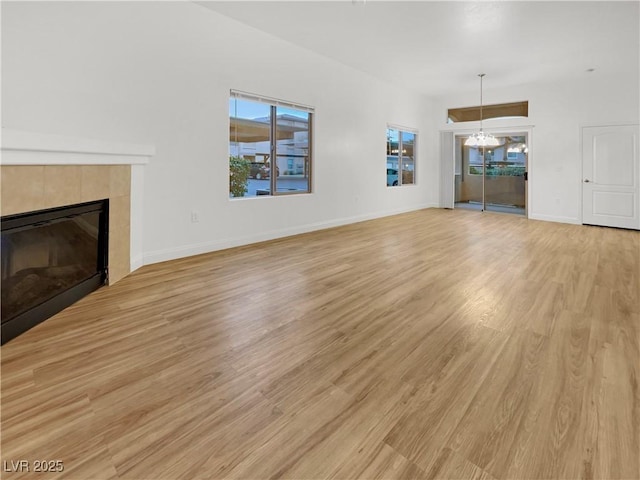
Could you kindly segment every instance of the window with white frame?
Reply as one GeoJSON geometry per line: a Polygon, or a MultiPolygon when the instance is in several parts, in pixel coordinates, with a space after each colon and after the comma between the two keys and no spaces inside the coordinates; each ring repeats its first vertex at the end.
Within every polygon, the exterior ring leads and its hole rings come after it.
{"type": "Polygon", "coordinates": [[[386,172],[386,186],[391,187],[406,185],[411,185],[415,183],[415,175],[417,131],[411,130],[401,127],[388,126],[387,131],[387,149],[386,172]]]}
{"type": "Polygon", "coordinates": [[[229,194],[231,198],[311,193],[312,153],[311,139],[313,111],[312,107],[232,90],[229,102],[230,134],[229,141],[229,194]]]}

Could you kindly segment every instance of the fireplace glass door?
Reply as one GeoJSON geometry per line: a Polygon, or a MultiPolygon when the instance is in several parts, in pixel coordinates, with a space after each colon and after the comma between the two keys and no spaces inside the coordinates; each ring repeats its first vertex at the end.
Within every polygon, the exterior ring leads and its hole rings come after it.
{"type": "Polygon", "coordinates": [[[106,210],[104,202],[94,202],[61,209],[54,209],[2,218],[1,270],[2,280],[1,312],[4,343],[7,332],[4,327],[11,324],[17,319],[40,308],[66,292],[86,283],[104,283],[106,275],[106,237],[105,232],[106,210]]]}

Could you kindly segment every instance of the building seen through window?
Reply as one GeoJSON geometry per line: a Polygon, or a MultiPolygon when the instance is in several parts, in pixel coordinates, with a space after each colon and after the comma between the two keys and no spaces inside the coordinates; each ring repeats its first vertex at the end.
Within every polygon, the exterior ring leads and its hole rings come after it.
{"type": "Polygon", "coordinates": [[[415,157],[416,133],[395,128],[389,127],[387,130],[386,185],[392,187],[406,185],[410,185],[415,183],[415,157]]]}
{"type": "Polygon", "coordinates": [[[305,193],[311,192],[311,158],[310,145],[312,112],[280,105],[260,99],[260,102],[232,95],[229,102],[230,134],[229,140],[230,188],[230,197],[251,197],[265,195],[305,193]]]}

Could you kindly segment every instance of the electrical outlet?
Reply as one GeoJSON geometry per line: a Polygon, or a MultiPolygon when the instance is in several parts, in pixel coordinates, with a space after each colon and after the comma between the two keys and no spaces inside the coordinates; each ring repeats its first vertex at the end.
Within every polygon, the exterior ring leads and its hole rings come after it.
{"type": "Polygon", "coordinates": [[[191,222],[194,223],[198,223],[199,221],[199,216],[198,212],[194,211],[192,211],[191,214],[191,222]]]}

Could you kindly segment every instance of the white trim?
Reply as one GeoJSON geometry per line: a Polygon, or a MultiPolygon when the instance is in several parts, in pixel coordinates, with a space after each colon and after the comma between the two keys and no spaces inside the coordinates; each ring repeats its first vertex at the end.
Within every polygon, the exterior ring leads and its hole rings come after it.
{"type": "Polygon", "coordinates": [[[585,128],[591,128],[594,126],[588,125],[579,125],[579,146],[580,176],[579,180],[580,184],[580,188],[578,190],[579,219],[580,224],[584,224],[584,195],[583,191],[584,187],[583,181],[584,177],[584,132],[585,128]]]}
{"type": "MultiPolygon", "coordinates": [[[[532,129],[536,126],[533,124],[526,124],[505,122],[495,126],[487,125],[487,121],[483,121],[483,125],[485,133],[507,133],[519,129],[523,130],[528,129],[532,129]]],[[[456,134],[466,134],[470,135],[477,132],[479,128],[479,122],[466,122],[465,124],[448,124],[438,129],[439,132],[453,132],[456,134]],[[477,126],[472,125],[475,123],[477,126]]]]}
{"type": "Polygon", "coordinates": [[[144,253],[144,265],[156,263],[226,249],[290,236],[324,229],[336,227],[417,210],[439,207],[436,203],[426,203],[407,208],[395,209],[377,213],[360,215],[295,227],[271,231],[243,237],[232,238],[213,242],[206,242],[144,253]]]}
{"type": "Polygon", "coordinates": [[[132,273],[136,270],[144,266],[144,255],[135,257],[132,257],[130,263],[130,273],[132,273]]]}
{"type": "Polygon", "coordinates": [[[315,113],[315,108],[311,106],[298,103],[257,94],[231,89],[230,92],[230,96],[234,98],[252,101],[272,105],[285,107],[308,112],[309,113],[315,113]]]}
{"type": "Polygon", "coordinates": [[[581,123],[578,125],[582,131],[583,128],[598,127],[609,127],[630,126],[634,126],[639,125],[638,121],[614,122],[608,122],[604,124],[586,123],[581,123]]]}
{"type": "Polygon", "coordinates": [[[32,132],[2,128],[2,157],[0,164],[5,165],[86,165],[145,164],[149,162],[149,157],[155,155],[155,146],[151,145],[132,144],[58,135],[32,132]]]}
{"type": "Polygon", "coordinates": [[[581,225],[581,221],[577,218],[571,217],[559,216],[540,214],[529,213],[529,219],[561,223],[581,225]]]}
{"type": "Polygon", "coordinates": [[[409,127],[397,124],[391,123],[387,123],[387,129],[394,129],[398,130],[416,134],[417,135],[419,134],[419,130],[416,128],[409,127]]]}
{"type": "Polygon", "coordinates": [[[37,151],[21,150],[8,150],[3,147],[0,165],[110,165],[135,165],[146,164],[150,161],[148,156],[142,156],[120,155],[72,152],[59,152],[48,150],[37,151]]]}

